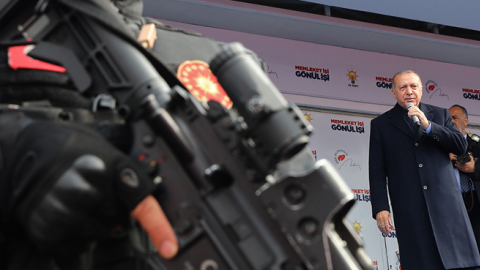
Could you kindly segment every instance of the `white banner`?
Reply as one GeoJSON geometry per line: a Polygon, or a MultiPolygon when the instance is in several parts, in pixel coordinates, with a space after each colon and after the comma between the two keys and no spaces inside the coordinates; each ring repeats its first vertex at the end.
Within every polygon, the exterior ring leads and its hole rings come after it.
{"type": "MultiPolygon", "coordinates": [[[[391,93],[391,77],[398,71],[409,69],[416,71],[422,79],[424,90],[422,102],[447,108],[454,104],[459,104],[467,108],[470,115],[480,116],[480,79],[480,69],[478,68],[392,55],[303,42],[257,35],[167,21],[165,23],[179,28],[190,29],[201,33],[216,40],[226,42],[240,42],[258,54],[267,63],[269,76],[282,93],[310,97],[312,101],[308,104],[308,98],[305,104],[315,106],[315,98],[324,98],[333,100],[352,101],[359,104],[382,105],[393,106],[396,102],[391,93]]],[[[337,109],[353,109],[339,107],[337,109]]]]}
{"type": "Polygon", "coordinates": [[[317,159],[325,158],[333,164],[351,189],[356,199],[356,203],[348,214],[347,218],[357,232],[365,241],[365,248],[377,270],[401,269],[396,253],[398,248],[394,227],[389,235],[383,235],[378,229],[375,221],[372,217],[368,171],[369,142],[370,122],[372,118],[357,116],[350,116],[338,114],[313,112],[303,110],[305,119],[309,120],[315,129],[311,139],[311,146],[313,153],[317,159]]]}

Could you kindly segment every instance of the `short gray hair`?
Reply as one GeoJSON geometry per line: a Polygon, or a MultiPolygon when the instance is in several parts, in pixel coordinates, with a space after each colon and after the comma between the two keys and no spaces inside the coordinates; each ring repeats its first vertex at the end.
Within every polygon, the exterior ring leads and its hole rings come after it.
{"type": "Polygon", "coordinates": [[[395,82],[394,80],[397,75],[401,75],[411,73],[417,74],[416,75],[419,77],[421,86],[422,84],[420,77],[415,71],[411,70],[405,70],[403,71],[398,72],[393,76],[392,81],[392,89],[395,89],[395,82]]]}

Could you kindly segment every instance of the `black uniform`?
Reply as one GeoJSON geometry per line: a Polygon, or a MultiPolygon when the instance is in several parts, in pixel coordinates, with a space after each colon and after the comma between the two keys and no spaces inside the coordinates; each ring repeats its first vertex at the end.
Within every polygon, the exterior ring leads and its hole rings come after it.
{"type": "Polygon", "coordinates": [[[473,192],[462,193],[466,209],[469,210],[468,213],[470,220],[476,239],[477,245],[480,249],[480,196],[480,144],[472,143],[472,140],[470,136],[467,136],[467,141],[469,146],[472,145],[474,149],[468,151],[471,151],[475,162],[475,169],[473,173],[468,174],[474,185],[475,189],[473,192]]]}
{"type": "MultiPolygon", "coordinates": [[[[118,118],[115,110],[101,110],[101,102],[95,98],[102,93],[101,89],[93,89],[81,94],[72,90],[73,86],[67,74],[33,69],[14,70],[9,66],[7,48],[3,47],[0,56],[0,104],[4,104],[0,109],[0,213],[2,221],[0,228],[0,269],[91,269],[145,269],[149,266],[139,259],[131,245],[131,239],[125,232],[133,228],[128,213],[148,194],[152,192],[155,188],[148,176],[127,158],[126,154],[130,146],[123,144],[130,131],[122,129],[122,124],[111,126],[105,134],[104,125],[95,124],[104,120],[115,123],[118,118]],[[46,114],[30,115],[24,112],[12,112],[6,104],[15,104],[25,108],[29,106],[36,109],[42,106],[61,108],[77,121],[88,123],[82,126],[60,123],[46,114]],[[118,176],[126,169],[132,169],[138,177],[139,185],[133,189],[118,176]],[[83,257],[77,254],[93,249],[92,242],[96,243],[95,252],[83,257]],[[71,191],[74,185],[84,186],[84,190],[71,191]],[[121,228],[112,234],[107,228],[121,228]],[[108,184],[95,186],[99,179],[108,184]],[[68,246],[64,242],[65,238],[69,240],[68,246]],[[92,112],[93,106],[98,111],[92,112]]],[[[175,29],[152,19],[141,17],[143,2],[136,0],[113,1],[132,35],[137,36],[142,25],[154,22],[157,32],[157,39],[151,52],[165,63],[175,75],[182,64],[194,61],[206,64],[219,52],[222,44],[192,31],[175,29]]],[[[147,240],[140,237],[141,244],[148,246],[147,240]]],[[[264,68],[263,61],[255,57],[264,68]]]]}

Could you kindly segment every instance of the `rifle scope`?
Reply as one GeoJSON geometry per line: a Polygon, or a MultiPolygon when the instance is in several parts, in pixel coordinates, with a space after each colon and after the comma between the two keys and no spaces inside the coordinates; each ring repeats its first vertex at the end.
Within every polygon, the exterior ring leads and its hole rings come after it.
{"type": "Polygon", "coordinates": [[[307,145],[313,128],[304,118],[299,109],[294,105],[287,102],[260,66],[240,43],[231,43],[224,46],[222,51],[217,54],[210,63],[210,68],[232,101],[235,108],[248,126],[246,135],[255,143],[256,150],[260,156],[267,159],[271,170],[279,161],[291,158],[307,145]]]}

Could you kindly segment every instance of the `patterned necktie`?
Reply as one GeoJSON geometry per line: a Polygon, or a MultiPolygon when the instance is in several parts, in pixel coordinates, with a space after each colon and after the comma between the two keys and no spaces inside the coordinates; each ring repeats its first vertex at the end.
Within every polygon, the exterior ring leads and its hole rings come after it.
{"type": "Polygon", "coordinates": [[[460,182],[462,189],[462,193],[470,191],[469,181],[469,176],[465,173],[461,171],[459,171],[460,177],[460,182]]]}

